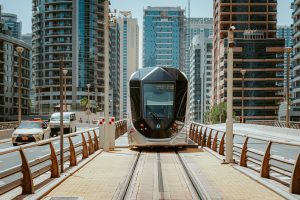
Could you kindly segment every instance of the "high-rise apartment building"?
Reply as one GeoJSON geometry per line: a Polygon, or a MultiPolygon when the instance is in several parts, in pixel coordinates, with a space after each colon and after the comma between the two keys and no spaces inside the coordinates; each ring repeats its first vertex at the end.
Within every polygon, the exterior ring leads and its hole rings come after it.
{"type": "Polygon", "coordinates": [[[22,38],[21,37],[22,23],[18,21],[17,15],[16,14],[8,13],[2,13],[1,16],[2,19],[8,27],[10,29],[12,37],[14,37],[18,39],[22,38]]]}
{"type": "Polygon", "coordinates": [[[225,0],[214,0],[214,38],[213,42],[214,50],[213,88],[212,103],[217,104],[226,100],[227,87],[226,82],[227,77],[226,73],[227,63],[227,37],[228,31],[231,26],[235,26],[236,29],[234,34],[235,38],[234,58],[233,91],[233,102],[234,110],[237,116],[241,116],[242,111],[243,93],[244,91],[244,111],[246,120],[275,120],[278,116],[279,103],[284,100],[283,91],[283,77],[284,71],[283,67],[284,59],[283,55],[284,47],[284,39],[278,39],[276,36],[277,10],[277,0],[261,0],[257,1],[247,0],[240,0],[236,2],[225,0]],[[244,82],[245,88],[242,87],[243,79],[240,69],[246,70],[244,82]]]}
{"type": "Polygon", "coordinates": [[[192,40],[194,36],[198,35],[203,33],[206,38],[213,35],[213,18],[186,18],[185,23],[186,30],[185,47],[185,67],[184,71],[188,79],[190,78],[190,50],[192,46],[192,40]]]}
{"type": "Polygon", "coordinates": [[[115,118],[117,120],[121,119],[120,118],[120,84],[121,80],[120,79],[120,30],[119,25],[115,19],[110,23],[110,49],[109,53],[110,75],[110,84],[112,92],[112,99],[111,97],[112,103],[112,114],[115,118]]]}
{"type": "Polygon", "coordinates": [[[18,90],[19,64],[19,56],[16,51],[16,47],[23,47],[24,49],[22,56],[22,64],[21,79],[22,85],[21,90],[22,114],[25,115],[29,114],[29,102],[30,64],[30,46],[24,42],[12,36],[10,31],[7,32],[8,28],[4,23],[4,21],[0,19],[0,121],[17,120],[18,112],[18,96],[19,98],[18,90]]]}
{"type": "Polygon", "coordinates": [[[121,118],[127,118],[129,114],[129,99],[128,86],[130,76],[139,68],[139,29],[138,22],[137,18],[133,18],[130,11],[120,11],[117,21],[119,25],[120,31],[120,58],[121,72],[120,74],[121,78],[120,89],[121,87],[120,110],[120,114],[121,118]]]}
{"type": "Polygon", "coordinates": [[[33,0],[33,11],[32,26],[33,36],[32,40],[34,81],[38,104],[38,112],[43,113],[49,113],[59,106],[59,67],[62,62],[64,69],[68,70],[66,77],[66,101],[68,106],[75,110],[80,110],[80,100],[88,95],[88,91],[87,84],[90,84],[90,98],[92,111],[96,108],[103,109],[104,77],[104,1],[100,0],[66,0],[62,1],[48,0],[43,1],[33,0]]]}
{"type": "Polygon", "coordinates": [[[293,102],[292,100],[293,105],[297,111],[300,111],[300,1],[298,0],[294,0],[294,2],[292,5],[294,10],[293,15],[294,22],[293,25],[294,44],[293,48],[294,50],[294,66],[292,72],[293,70],[293,78],[292,82],[293,88],[293,102]]]}
{"type": "Polygon", "coordinates": [[[185,44],[184,18],[184,10],[179,7],[147,7],[144,11],[144,18],[143,25],[144,29],[143,36],[143,67],[171,67],[178,68],[182,70],[184,69],[185,44]]]}
{"type": "Polygon", "coordinates": [[[200,123],[204,123],[204,116],[205,112],[209,111],[210,107],[210,103],[212,80],[212,36],[208,36],[205,32],[201,32],[200,34],[193,37],[191,46],[190,51],[191,58],[190,59],[190,68],[189,66],[190,72],[190,115],[191,119],[189,120],[195,121],[200,123]]]}

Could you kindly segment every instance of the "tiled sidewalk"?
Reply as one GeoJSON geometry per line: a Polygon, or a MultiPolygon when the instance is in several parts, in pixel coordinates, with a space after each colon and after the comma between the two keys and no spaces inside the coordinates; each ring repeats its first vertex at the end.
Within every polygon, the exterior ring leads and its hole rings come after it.
{"type": "Polygon", "coordinates": [[[126,149],[115,149],[117,150],[108,153],[104,152],[99,155],[93,160],[85,166],[70,177],[60,185],[48,194],[44,199],[51,199],[51,197],[80,197],[86,200],[89,199],[89,200],[96,199],[94,200],[105,199],[113,199],[118,193],[124,181],[137,154],[137,152],[126,149]]]}
{"type": "Polygon", "coordinates": [[[208,152],[199,149],[198,152],[194,150],[191,151],[187,150],[182,153],[183,157],[187,162],[205,191],[208,197],[212,199],[218,199],[239,200],[243,199],[247,200],[251,199],[256,200],[261,200],[259,199],[267,200],[284,199],[275,193],[264,186],[251,179],[247,176],[241,173],[235,169],[230,165],[225,164],[221,164],[221,161],[208,152]]]}

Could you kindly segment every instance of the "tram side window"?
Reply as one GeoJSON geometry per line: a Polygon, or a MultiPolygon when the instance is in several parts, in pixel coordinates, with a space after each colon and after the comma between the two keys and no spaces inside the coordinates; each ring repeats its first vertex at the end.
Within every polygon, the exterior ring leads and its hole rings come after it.
{"type": "Polygon", "coordinates": [[[131,98],[130,96],[131,103],[130,101],[131,106],[132,116],[133,119],[137,119],[140,118],[141,114],[140,103],[140,88],[138,87],[132,87],[130,88],[130,92],[131,98]]]}

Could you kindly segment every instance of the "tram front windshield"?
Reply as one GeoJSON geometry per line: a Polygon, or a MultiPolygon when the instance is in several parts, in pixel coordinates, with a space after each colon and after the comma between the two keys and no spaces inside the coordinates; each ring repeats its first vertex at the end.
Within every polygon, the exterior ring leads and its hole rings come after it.
{"type": "Polygon", "coordinates": [[[153,118],[153,117],[157,119],[169,118],[173,118],[174,108],[174,84],[159,83],[159,84],[155,83],[157,84],[144,84],[143,88],[144,94],[143,100],[144,106],[144,118],[153,118]]]}

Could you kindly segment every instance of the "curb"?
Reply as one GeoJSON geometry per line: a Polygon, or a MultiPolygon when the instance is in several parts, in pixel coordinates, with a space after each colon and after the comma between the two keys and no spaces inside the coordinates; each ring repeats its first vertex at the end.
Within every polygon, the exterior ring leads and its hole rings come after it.
{"type": "Polygon", "coordinates": [[[78,165],[65,172],[58,178],[53,179],[53,181],[50,181],[50,183],[42,187],[41,189],[37,190],[35,194],[27,195],[21,199],[28,200],[32,200],[41,199],[51,192],[51,191],[57,187],[63,182],[83,167],[90,162],[96,157],[103,152],[103,149],[100,149],[92,155],[89,155],[89,158],[87,159],[82,160],[78,165]]]}
{"type": "MultiPolygon", "coordinates": [[[[289,193],[284,190],[279,188],[275,185],[267,181],[267,180],[271,180],[269,179],[265,180],[265,179],[258,176],[254,173],[252,172],[248,169],[244,167],[242,167],[236,164],[230,164],[234,169],[245,175],[251,179],[265,187],[270,190],[274,192],[280,196],[286,199],[293,200],[300,200],[300,195],[294,195],[289,193]]],[[[209,153],[214,156],[218,159],[223,161],[225,157],[220,155],[217,153],[206,147],[202,148],[209,153]]],[[[285,187],[284,185],[281,186],[285,187]]]]}

